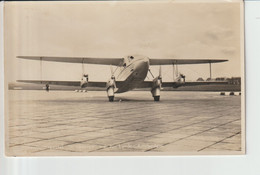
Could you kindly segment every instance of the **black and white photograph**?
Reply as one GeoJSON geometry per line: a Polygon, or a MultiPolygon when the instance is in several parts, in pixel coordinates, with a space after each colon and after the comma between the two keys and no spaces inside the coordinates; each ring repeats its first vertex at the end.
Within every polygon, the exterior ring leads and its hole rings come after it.
{"type": "Polygon", "coordinates": [[[175,1],[73,1],[13,2],[5,2],[4,13],[4,52],[5,132],[5,152],[7,156],[43,156],[140,155],[232,155],[245,154],[245,123],[244,22],[243,1],[238,0],[228,1],[180,1],[175,1]]]}

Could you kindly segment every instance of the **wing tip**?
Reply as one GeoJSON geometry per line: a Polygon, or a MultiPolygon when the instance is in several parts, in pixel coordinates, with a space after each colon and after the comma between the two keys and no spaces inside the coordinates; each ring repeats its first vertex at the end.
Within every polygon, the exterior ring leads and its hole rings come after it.
{"type": "Polygon", "coordinates": [[[214,60],[209,60],[209,63],[218,63],[230,61],[227,59],[216,59],[214,60]]]}
{"type": "MultiPolygon", "coordinates": [[[[33,60],[37,59],[37,57],[27,56],[16,56],[16,58],[20,59],[24,59],[33,60]]],[[[40,60],[40,57],[39,58],[40,60]]]]}
{"type": "Polygon", "coordinates": [[[220,61],[224,62],[229,61],[228,59],[221,59],[220,61]]]}

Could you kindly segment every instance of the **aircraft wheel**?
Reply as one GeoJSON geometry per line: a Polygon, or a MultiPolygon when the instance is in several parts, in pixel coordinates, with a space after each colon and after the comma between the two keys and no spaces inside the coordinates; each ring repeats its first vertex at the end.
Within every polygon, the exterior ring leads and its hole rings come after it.
{"type": "Polygon", "coordinates": [[[113,102],[114,100],[114,96],[110,96],[108,97],[110,102],[113,102]]]}
{"type": "Polygon", "coordinates": [[[154,101],[160,101],[160,96],[154,96],[154,101]]]}

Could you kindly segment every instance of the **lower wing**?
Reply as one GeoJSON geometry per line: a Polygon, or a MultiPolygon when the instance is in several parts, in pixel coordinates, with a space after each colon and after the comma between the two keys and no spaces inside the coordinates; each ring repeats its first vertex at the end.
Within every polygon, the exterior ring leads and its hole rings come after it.
{"type": "MultiPolygon", "coordinates": [[[[65,81],[43,80],[17,80],[17,82],[30,83],[36,84],[40,84],[57,85],[66,86],[85,87],[91,87],[106,88],[106,86],[107,82],[92,81],[84,82],[84,85],[82,86],[82,82],[80,81],[65,81]]],[[[123,82],[121,81],[116,81],[116,85],[119,89],[120,88],[123,82]]]]}
{"type": "MultiPolygon", "coordinates": [[[[177,88],[183,86],[190,86],[207,85],[224,85],[229,83],[226,81],[198,81],[196,82],[164,82],[162,83],[162,87],[168,87],[177,88]]],[[[153,85],[153,81],[144,81],[143,83],[139,84],[138,88],[151,88],[153,85]]]]}
{"type": "MultiPolygon", "coordinates": [[[[40,84],[58,85],[69,86],[81,86],[81,81],[61,81],[45,80],[17,80],[17,82],[29,83],[40,84]]],[[[89,81],[87,84],[87,87],[104,87],[105,89],[106,85],[106,82],[96,82],[92,81],[94,82],[89,81]]]]}
{"type": "MultiPolygon", "coordinates": [[[[229,83],[226,81],[198,81],[196,82],[164,82],[162,83],[162,87],[168,87],[177,88],[183,86],[190,86],[205,85],[220,84],[224,85],[229,83]]],[[[40,84],[57,85],[70,86],[74,86],[81,87],[81,81],[62,81],[44,80],[17,80],[17,82],[29,83],[40,84]]],[[[108,82],[89,81],[82,87],[93,87],[106,88],[106,83],[108,82]]],[[[153,86],[153,81],[145,81],[141,83],[135,88],[152,88],[153,86]]],[[[123,83],[122,81],[116,81],[116,84],[117,88],[120,88],[123,83]]]]}

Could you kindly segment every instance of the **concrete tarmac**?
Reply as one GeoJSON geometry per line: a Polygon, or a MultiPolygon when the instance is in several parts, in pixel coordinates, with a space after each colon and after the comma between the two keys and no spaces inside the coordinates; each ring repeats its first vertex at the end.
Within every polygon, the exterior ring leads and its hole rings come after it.
{"type": "Polygon", "coordinates": [[[116,94],[115,102],[109,103],[105,92],[99,91],[93,92],[52,91],[48,92],[40,91],[8,90],[8,115],[6,135],[6,154],[12,156],[62,155],[89,155],[89,153],[98,153],[114,155],[118,152],[139,154],[137,153],[174,154],[192,154],[241,153],[241,96],[235,94],[235,96],[220,96],[218,92],[179,92],[167,91],[161,92],[161,102],[154,102],[149,91],[133,91],[121,94],[116,94]]]}

